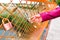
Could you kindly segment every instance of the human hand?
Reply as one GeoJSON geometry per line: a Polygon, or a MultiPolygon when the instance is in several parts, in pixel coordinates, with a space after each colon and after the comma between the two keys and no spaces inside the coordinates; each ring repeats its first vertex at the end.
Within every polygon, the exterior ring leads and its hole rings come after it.
{"type": "Polygon", "coordinates": [[[34,22],[39,23],[43,20],[42,19],[40,15],[41,14],[36,14],[38,15],[33,15],[35,16],[31,17],[29,21],[32,23],[34,22]]]}

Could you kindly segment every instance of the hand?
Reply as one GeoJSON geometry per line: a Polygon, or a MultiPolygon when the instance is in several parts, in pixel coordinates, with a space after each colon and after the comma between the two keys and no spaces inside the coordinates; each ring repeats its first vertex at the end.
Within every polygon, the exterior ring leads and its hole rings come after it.
{"type": "MultiPolygon", "coordinates": [[[[33,34],[32,32],[32,38],[31,36],[30,40],[40,40],[41,34],[43,30],[42,31],[40,27],[38,30],[37,28],[36,32],[35,30],[33,34]]],[[[31,17],[29,21],[32,23],[34,22],[38,23],[42,22],[42,18],[41,18],[40,14],[36,14],[38,15],[33,15],[35,16],[31,17]]]]}
{"type": "Polygon", "coordinates": [[[40,15],[41,14],[38,14],[30,18],[30,22],[33,23],[34,22],[38,23],[42,21],[42,19],[40,15]]]}

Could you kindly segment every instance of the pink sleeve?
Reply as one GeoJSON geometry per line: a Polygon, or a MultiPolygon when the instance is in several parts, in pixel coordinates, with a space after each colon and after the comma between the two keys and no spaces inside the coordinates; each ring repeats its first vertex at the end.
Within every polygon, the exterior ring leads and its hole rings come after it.
{"type": "Polygon", "coordinates": [[[60,16],[60,7],[57,8],[48,12],[46,12],[40,13],[41,17],[42,17],[42,21],[50,20],[60,16]]]}

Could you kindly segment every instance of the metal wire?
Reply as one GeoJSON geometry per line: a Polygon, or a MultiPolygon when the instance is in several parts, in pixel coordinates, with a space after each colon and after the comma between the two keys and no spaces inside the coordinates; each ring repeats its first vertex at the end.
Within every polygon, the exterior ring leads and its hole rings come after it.
{"type": "MultiPolygon", "coordinates": [[[[20,2],[18,6],[17,4],[14,3],[12,3],[13,0],[10,0],[10,3],[7,4],[4,4],[4,3],[0,3],[0,8],[1,8],[1,11],[0,11],[0,16],[3,19],[3,18],[6,18],[9,19],[10,22],[11,22],[13,27],[11,30],[8,30],[8,31],[4,30],[4,28],[0,29],[1,32],[1,35],[0,35],[0,40],[6,39],[5,40],[20,40],[21,38],[28,38],[29,39],[30,36],[32,36],[31,34],[33,33],[34,31],[36,31],[38,28],[42,27],[42,24],[45,24],[42,22],[40,23],[41,25],[40,27],[37,23],[34,23],[32,24],[28,21],[30,17],[31,18],[34,15],[38,14],[38,12],[41,12],[44,9],[42,4],[42,9],[40,10],[40,7],[41,5],[36,3],[35,4],[27,4],[27,2],[24,4],[21,3],[21,1],[19,0],[20,2]],[[9,18],[10,18],[11,15],[11,18],[14,18],[10,20],[9,18]],[[34,25],[37,26],[37,28],[34,27],[34,25]],[[28,5],[25,7],[24,5],[28,5]],[[29,6],[31,6],[30,8],[29,6]],[[22,5],[22,6],[19,6],[22,5]],[[5,12],[7,12],[5,13],[5,12]],[[1,15],[3,15],[1,16],[1,15]],[[32,6],[31,6],[32,5],[32,6]],[[1,8],[2,7],[2,8],[1,8]],[[6,15],[6,16],[5,15],[6,15]],[[16,21],[15,21],[16,20],[16,21]],[[19,23],[19,24],[18,23],[19,23]],[[18,24],[18,25],[17,25],[18,24]],[[6,35],[7,34],[7,35],[6,35]]],[[[3,26],[0,26],[3,27],[3,26]]],[[[2,24],[2,23],[1,23],[2,24]]],[[[48,25],[48,24],[47,24],[48,25]]]]}

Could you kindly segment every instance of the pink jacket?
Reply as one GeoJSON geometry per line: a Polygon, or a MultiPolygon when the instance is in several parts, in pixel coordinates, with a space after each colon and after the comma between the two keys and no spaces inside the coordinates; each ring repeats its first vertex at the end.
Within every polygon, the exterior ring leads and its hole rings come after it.
{"type": "Polygon", "coordinates": [[[46,12],[40,13],[41,18],[42,16],[42,21],[50,20],[60,16],[60,7],[57,8],[48,12],[46,12]]]}

